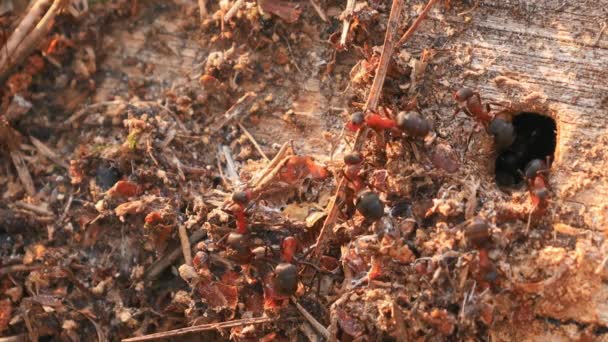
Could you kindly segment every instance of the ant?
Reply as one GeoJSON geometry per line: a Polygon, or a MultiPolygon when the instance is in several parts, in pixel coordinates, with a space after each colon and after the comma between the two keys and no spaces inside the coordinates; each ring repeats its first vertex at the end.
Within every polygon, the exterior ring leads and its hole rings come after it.
{"type": "Polygon", "coordinates": [[[465,227],[464,235],[469,244],[478,250],[479,283],[484,287],[489,287],[498,277],[496,267],[488,255],[488,250],[492,242],[492,238],[489,225],[487,221],[480,217],[475,217],[469,221],[465,227]]]}
{"type": "Polygon", "coordinates": [[[535,208],[540,208],[541,210],[545,208],[548,201],[549,194],[548,185],[546,174],[549,170],[549,156],[545,162],[541,159],[534,159],[529,162],[525,168],[523,175],[527,182],[530,195],[535,208]]]}
{"type": "Polygon", "coordinates": [[[394,128],[398,125],[394,120],[384,117],[379,114],[375,113],[371,113],[367,115],[361,112],[356,112],[351,115],[350,121],[347,123],[346,127],[350,130],[355,132],[362,128],[365,125],[371,128],[376,131],[380,131],[389,130],[394,128]]]}
{"type": "Polygon", "coordinates": [[[494,136],[495,144],[498,150],[504,150],[513,144],[516,137],[516,133],[510,115],[504,114],[492,115],[489,103],[483,104],[479,93],[469,88],[464,87],[458,90],[453,93],[453,98],[459,103],[459,107],[454,111],[454,116],[462,111],[469,116],[473,117],[483,125],[488,133],[494,136]]]}
{"type": "Polygon", "coordinates": [[[453,98],[459,103],[459,107],[455,111],[453,115],[455,116],[461,111],[469,116],[473,117],[479,121],[486,127],[494,117],[490,113],[490,105],[486,104],[484,107],[479,93],[469,88],[464,87],[458,90],[453,93],[453,98]]]}

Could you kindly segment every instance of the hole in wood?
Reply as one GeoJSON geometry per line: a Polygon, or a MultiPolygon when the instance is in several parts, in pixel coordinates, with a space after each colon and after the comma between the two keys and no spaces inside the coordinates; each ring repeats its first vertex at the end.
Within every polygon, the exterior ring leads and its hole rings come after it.
{"type": "Polygon", "coordinates": [[[545,160],[548,156],[552,161],[556,146],[556,136],[557,128],[555,120],[550,117],[536,113],[526,112],[522,112],[515,115],[512,122],[515,129],[516,137],[512,145],[500,153],[496,159],[495,170],[496,183],[501,187],[508,187],[515,188],[520,187],[524,184],[523,179],[523,171],[527,164],[533,159],[540,159],[545,160]]]}

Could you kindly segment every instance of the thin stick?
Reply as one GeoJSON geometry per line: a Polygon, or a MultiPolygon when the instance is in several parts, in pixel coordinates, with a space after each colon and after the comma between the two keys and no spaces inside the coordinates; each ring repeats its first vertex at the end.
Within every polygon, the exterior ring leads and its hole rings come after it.
{"type": "Polygon", "coordinates": [[[11,68],[23,62],[25,58],[38,44],[42,38],[50,32],[55,17],[68,1],[66,0],[55,0],[49,9],[40,21],[15,50],[14,54],[11,56],[10,60],[6,60],[4,63],[0,63],[0,80],[6,77],[11,68]]]}
{"type": "Polygon", "coordinates": [[[0,342],[24,342],[28,340],[27,334],[18,334],[20,335],[15,335],[6,337],[2,337],[0,338],[0,342]]]}
{"type": "Polygon", "coordinates": [[[423,10],[418,17],[414,22],[399,40],[397,44],[400,45],[404,44],[413,34],[417,29],[420,24],[424,19],[425,18],[432,7],[439,0],[429,0],[429,1],[423,10]]]}
{"type": "Polygon", "coordinates": [[[50,0],[37,0],[26,15],[15,29],[2,49],[3,54],[0,60],[0,65],[3,65],[9,61],[16,48],[25,38],[36,22],[43,14],[43,10],[50,2],[50,0]]]}
{"type": "Polygon", "coordinates": [[[347,0],[346,8],[342,15],[344,16],[343,22],[343,26],[340,41],[340,46],[343,47],[346,45],[346,41],[350,26],[352,14],[354,10],[356,2],[355,0],[347,0]]]}
{"type": "Polygon", "coordinates": [[[16,207],[18,207],[22,209],[28,210],[40,215],[47,216],[54,216],[54,213],[45,208],[31,204],[19,201],[14,203],[16,207]]]}
{"type": "Polygon", "coordinates": [[[310,3],[313,7],[321,19],[326,22],[328,21],[328,19],[325,13],[318,2],[316,1],[318,0],[309,0],[310,3]]]}
{"type": "Polygon", "coordinates": [[[206,1],[207,0],[198,0],[199,10],[200,19],[201,23],[204,21],[207,16],[206,1]]]}
{"type": "Polygon", "coordinates": [[[270,160],[266,155],[257,142],[247,129],[240,123],[238,123],[239,128],[243,131],[243,133],[250,141],[265,160],[270,161],[270,160]]]}
{"type": "Polygon", "coordinates": [[[604,32],[608,26],[608,24],[607,22],[603,22],[600,26],[600,30],[595,40],[594,45],[598,45],[604,32]]]}
{"type": "Polygon", "coordinates": [[[39,140],[32,136],[29,136],[30,140],[39,153],[46,157],[53,162],[58,165],[65,169],[69,169],[69,166],[66,161],[61,158],[57,153],[45,144],[39,140]]]}
{"type": "Polygon", "coordinates": [[[226,22],[230,20],[237,12],[244,3],[244,0],[236,0],[236,1],[233,5],[224,16],[223,21],[226,22]]]}
{"type": "MultiPolygon", "coordinates": [[[[285,142],[281,147],[277,153],[266,167],[255,176],[249,183],[249,187],[256,187],[277,164],[282,160],[283,160],[284,156],[288,154],[290,146],[289,142],[285,142]]],[[[294,153],[291,151],[290,155],[294,153]]]]}
{"type": "Polygon", "coordinates": [[[220,130],[227,124],[231,121],[236,119],[241,116],[243,118],[247,116],[246,110],[250,108],[257,96],[255,92],[249,92],[244,95],[231,107],[224,113],[223,118],[225,118],[218,123],[211,123],[210,131],[214,134],[220,130]]]}
{"type": "Polygon", "coordinates": [[[192,265],[192,254],[189,240],[185,225],[181,223],[178,227],[179,238],[180,240],[182,252],[184,257],[185,263],[186,264],[190,266],[192,265]]]}
{"type": "Polygon", "coordinates": [[[233,184],[233,185],[237,185],[240,183],[240,179],[236,170],[236,166],[235,162],[233,158],[229,147],[225,145],[221,145],[221,150],[224,155],[226,161],[226,165],[227,175],[233,184]]]}
{"type": "Polygon", "coordinates": [[[300,313],[312,326],[317,332],[327,340],[331,337],[327,329],[320,323],[303,307],[298,303],[297,299],[293,296],[292,295],[291,300],[291,301],[296,307],[300,313]]]}
{"type": "Polygon", "coordinates": [[[27,265],[19,264],[17,265],[13,265],[0,268],[0,275],[4,275],[16,272],[20,272],[31,271],[41,269],[45,267],[42,265],[27,265]]]}
{"type": "Polygon", "coordinates": [[[192,333],[212,330],[230,328],[241,326],[256,324],[262,324],[275,321],[275,319],[268,317],[255,318],[239,319],[225,322],[205,324],[158,333],[125,339],[121,342],[134,342],[149,341],[159,339],[173,338],[186,335],[192,333]]]}
{"type": "Polygon", "coordinates": [[[28,168],[26,164],[22,153],[18,150],[10,150],[10,156],[17,171],[18,176],[26,191],[30,196],[34,196],[36,193],[35,187],[30,173],[28,168]]]}
{"type": "Polygon", "coordinates": [[[385,38],[378,66],[376,72],[364,110],[376,111],[388,68],[395,45],[395,38],[399,24],[403,5],[403,0],[393,0],[386,31],[385,38]]]}
{"type": "MultiPolygon", "coordinates": [[[[160,275],[163,271],[177,260],[179,256],[184,254],[181,247],[175,249],[157,261],[148,268],[145,273],[145,278],[147,281],[151,281],[160,275]]],[[[193,232],[189,239],[190,244],[196,243],[201,240],[207,236],[207,232],[203,230],[197,230],[193,232]]]]}

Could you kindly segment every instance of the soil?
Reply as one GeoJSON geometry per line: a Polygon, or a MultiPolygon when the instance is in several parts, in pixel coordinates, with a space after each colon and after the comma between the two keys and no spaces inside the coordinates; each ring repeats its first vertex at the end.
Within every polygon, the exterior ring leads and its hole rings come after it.
{"type": "MultiPolygon", "coordinates": [[[[344,15],[347,2],[264,0],[245,2],[226,19],[235,1],[208,2],[202,21],[197,1],[115,0],[111,1],[75,1],[54,19],[51,31],[3,79],[0,124],[0,312],[0,334],[18,340],[233,340],[237,341],[524,340],[608,340],[605,225],[608,221],[605,129],[608,117],[606,2],[520,1],[438,1],[411,37],[387,56],[381,52],[391,13],[391,1],[355,1],[352,15],[344,15]],[[490,116],[512,122],[517,136],[501,151],[483,118],[488,103],[490,116]],[[390,58],[377,109],[365,111],[381,59],[390,58]],[[431,131],[418,137],[394,122],[400,112],[415,113],[431,131]],[[458,114],[453,92],[466,86],[479,93],[481,113],[470,105],[458,114]],[[549,168],[528,180],[521,175],[532,158],[547,160],[549,168]],[[352,127],[351,114],[361,112],[368,116],[363,127],[352,127]],[[351,151],[359,151],[362,162],[343,162],[351,151]],[[347,27],[344,45],[340,41],[345,22],[347,27]],[[544,200],[534,190],[547,190],[544,200]]],[[[0,16],[3,46],[29,9],[18,0],[13,9],[0,16]]],[[[424,0],[404,3],[396,33],[400,38],[427,4],[424,0]]]]}

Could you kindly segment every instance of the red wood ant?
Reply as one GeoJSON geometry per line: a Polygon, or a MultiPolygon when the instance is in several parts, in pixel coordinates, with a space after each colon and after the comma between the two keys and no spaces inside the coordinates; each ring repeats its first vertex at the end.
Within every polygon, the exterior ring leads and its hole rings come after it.
{"type": "Polygon", "coordinates": [[[365,125],[377,131],[381,131],[391,129],[396,127],[397,125],[395,121],[391,119],[382,116],[376,113],[365,115],[361,112],[356,112],[351,115],[350,121],[349,121],[346,126],[349,130],[353,131],[357,131],[365,125]]]}
{"type": "Polygon", "coordinates": [[[475,118],[479,121],[486,127],[494,117],[490,113],[490,108],[489,104],[483,105],[479,93],[469,88],[464,87],[458,90],[453,93],[453,98],[459,103],[459,107],[454,111],[454,116],[462,111],[466,114],[475,118]]]}
{"type": "Polygon", "coordinates": [[[494,115],[490,113],[491,109],[489,104],[483,104],[479,93],[469,88],[464,87],[458,90],[453,93],[453,98],[459,103],[459,107],[454,111],[454,116],[461,111],[479,121],[486,129],[488,133],[494,136],[495,144],[498,150],[504,150],[514,143],[516,136],[515,128],[512,123],[510,115],[502,114],[494,115]]]}
{"type": "Polygon", "coordinates": [[[248,190],[234,192],[232,196],[232,200],[234,204],[232,210],[236,218],[237,229],[237,233],[242,234],[247,233],[247,224],[245,214],[245,210],[246,206],[253,197],[252,193],[248,190]]]}
{"type": "Polygon", "coordinates": [[[496,267],[488,255],[488,249],[492,242],[489,224],[483,218],[477,217],[469,221],[465,228],[464,235],[468,243],[478,250],[479,282],[482,287],[487,287],[496,280],[497,274],[496,267]]]}
{"type": "Polygon", "coordinates": [[[527,181],[529,191],[534,207],[543,210],[546,206],[549,196],[548,183],[546,178],[546,174],[549,170],[548,164],[550,163],[548,158],[546,162],[540,159],[532,159],[527,165],[524,171],[524,176],[527,181]]]}

